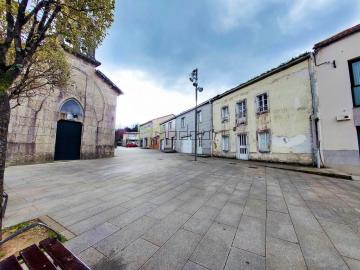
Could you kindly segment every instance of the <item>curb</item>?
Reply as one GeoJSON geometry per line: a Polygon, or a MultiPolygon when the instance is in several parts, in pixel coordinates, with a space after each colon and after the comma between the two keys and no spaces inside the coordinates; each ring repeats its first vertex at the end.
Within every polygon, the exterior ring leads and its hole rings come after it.
{"type": "Polygon", "coordinates": [[[264,167],[270,168],[274,168],[283,170],[292,171],[298,172],[311,174],[324,176],[329,177],[342,179],[347,180],[354,181],[353,177],[350,175],[341,174],[317,171],[310,171],[301,169],[289,168],[280,167],[274,166],[264,165],[264,167]]]}

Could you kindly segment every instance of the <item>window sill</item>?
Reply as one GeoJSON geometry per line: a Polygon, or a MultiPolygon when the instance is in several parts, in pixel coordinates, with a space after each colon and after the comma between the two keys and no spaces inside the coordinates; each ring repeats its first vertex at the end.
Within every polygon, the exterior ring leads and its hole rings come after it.
{"type": "Polygon", "coordinates": [[[257,115],[260,115],[269,113],[269,110],[266,111],[256,112],[257,115]]]}

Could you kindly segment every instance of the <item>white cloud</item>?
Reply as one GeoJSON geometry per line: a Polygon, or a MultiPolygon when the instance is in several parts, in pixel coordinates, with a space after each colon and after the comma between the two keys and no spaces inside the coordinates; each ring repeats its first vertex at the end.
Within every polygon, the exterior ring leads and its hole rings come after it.
{"type": "MultiPolygon", "coordinates": [[[[318,19],[318,16],[327,12],[335,10],[338,6],[338,0],[293,0],[291,5],[289,7],[287,14],[282,15],[277,18],[278,23],[280,28],[282,32],[288,34],[295,33],[298,28],[307,29],[311,29],[313,25],[314,20],[318,19]]],[[[354,10],[360,10],[360,1],[345,0],[343,1],[354,2],[353,5],[354,10]]]]}
{"type": "MultiPolygon", "coordinates": [[[[213,23],[214,29],[219,32],[226,32],[244,27],[249,27],[257,29],[261,28],[262,16],[267,13],[265,11],[279,7],[283,7],[286,9],[284,13],[278,15],[277,20],[281,31],[288,34],[299,28],[305,29],[307,28],[311,28],[315,19],[320,15],[331,10],[335,10],[339,5],[339,0],[250,0],[214,0],[215,16],[213,23]]],[[[360,11],[360,1],[356,0],[341,0],[353,5],[353,9],[360,11]]]]}
{"type": "MultiPolygon", "coordinates": [[[[195,99],[192,86],[187,80],[178,80],[178,84],[171,85],[165,88],[158,83],[156,78],[153,77],[141,70],[137,70],[117,68],[118,69],[103,69],[104,73],[117,85],[126,93],[118,98],[117,111],[116,117],[117,119],[116,127],[130,126],[136,123],[143,123],[154,118],[169,114],[177,114],[194,106],[195,104],[195,99]]],[[[199,102],[211,97],[211,91],[206,93],[201,93],[201,97],[199,98],[199,102]]]]}
{"type": "Polygon", "coordinates": [[[214,28],[221,32],[226,32],[232,30],[241,26],[254,26],[255,24],[253,20],[250,20],[254,17],[261,11],[264,5],[263,1],[255,0],[250,1],[248,0],[216,0],[217,4],[217,18],[214,23],[214,28]]]}
{"type": "Polygon", "coordinates": [[[329,7],[332,7],[336,0],[294,0],[287,17],[290,21],[294,22],[298,22],[302,20],[307,17],[310,13],[329,7]]]}

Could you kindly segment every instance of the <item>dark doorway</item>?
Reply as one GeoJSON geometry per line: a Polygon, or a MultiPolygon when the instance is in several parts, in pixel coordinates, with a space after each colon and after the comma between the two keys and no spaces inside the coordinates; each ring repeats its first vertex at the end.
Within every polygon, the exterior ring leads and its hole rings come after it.
{"type": "Polygon", "coordinates": [[[82,132],[82,124],[77,122],[72,121],[60,120],[57,124],[56,142],[55,147],[55,153],[54,160],[76,160],[80,159],[81,136],[82,132]]]}

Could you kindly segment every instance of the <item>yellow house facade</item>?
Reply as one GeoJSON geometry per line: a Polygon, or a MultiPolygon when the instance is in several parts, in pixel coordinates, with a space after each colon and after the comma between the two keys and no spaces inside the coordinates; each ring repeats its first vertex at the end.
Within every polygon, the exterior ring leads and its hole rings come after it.
{"type": "Polygon", "coordinates": [[[309,67],[311,63],[310,54],[304,54],[282,65],[222,94],[213,102],[213,155],[232,158],[257,160],[305,164],[313,164],[312,129],[311,117],[312,113],[312,100],[309,67]]]}
{"type": "Polygon", "coordinates": [[[159,150],[160,148],[160,137],[161,131],[160,124],[161,124],[169,119],[173,118],[175,116],[172,114],[164,116],[154,119],[153,119],[139,126],[140,139],[140,143],[141,147],[146,148],[155,149],[159,150]]]}
{"type": "Polygon", "coordinates": [[[140,146],[143,148],[150,148],[151,143],[152,139],[153,129],[153,125],[152,121],[149,121],[145,123],[140,125],[139,127],[140,141],[140,146]]]}

